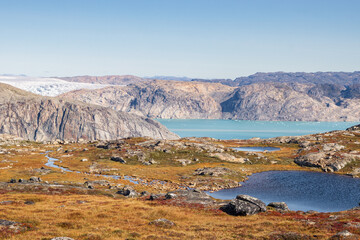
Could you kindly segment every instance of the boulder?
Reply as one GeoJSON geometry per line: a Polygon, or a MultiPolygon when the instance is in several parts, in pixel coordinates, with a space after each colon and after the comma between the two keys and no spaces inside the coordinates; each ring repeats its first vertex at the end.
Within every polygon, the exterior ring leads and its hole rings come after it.
{"type": "Polygon", "coordinates": [[[168,192],[165,196],[166,199],[175,199],[184,202],[192,204],[200,204],[205,205],[214,203],[214,200],[207,194],[205,192],[194,189],[190,189],[186,190],[179,189],[179,190],[168,192]]]}
{"type": "Polygon", "coordinates": [[[314,167],[320,168],[325,171],[328,172],[332,172],[337,171],[343,168],[349,163],[355,160],[360,158],[358,155],[352,154],[343,153],[343,154],[334,155],[335,152],[319,152],[315,153],[311,153],[295,158],[294,162],[299,165],[301,166],[314,167]]]}
{"type": "Polygon", "coordinates": [[[352,233],[347,230],[345,230],[340,232],[339,232],[331,237],[330,239],[333,240],[358,240],[360,236],[352,233]]]}
{"type": "Polygon", "coordinates": [[[131,186],[126,186],[124,187],[117,192],[117,194],[120,194],[127,197],[138,197],[139,195],[139,193],[134,190],[131,186]]]}
{"type": "Polygon", "coordinates": [[[339,151],[345,148],[345,146],[337,144],[338,143],[327,143],[323,145],[323,150],[327,152],[330,151],[339,151]]]}
{"type": "Polygon", "coordinates": [[[225,175],[233,172],[229,168],[219,167],[213,167],[215,168],[207,167],[203,167],[205,168],[200,168],[196,169],[194,175],[207,176],[216,176],[214,177],[225,175]]]}
{"type": "Polygon", "coordinates": [[[119,162],[125,164],[126,162],[124,159],[118,156],[111,156],[111,160],[114,161],[119,162]]]}
{"type": "Polygon", "coordinates": [[[231,215],[240,216],[244,216],[256,214],[260,212],[264,212],[266,211],[266,207],[265,203],[258,199],[247,195],[238,195],[236,198],[227,204],[221,207],[221,210],[231,215]]]}
{"type": "Polygon", "coordinates": [[[209,156],[218,158],[219,160],[228,162],[243,163],[247,162],[248,160],[248,159],[240,157],[241,158],[236,158],[236,157],[230,154],[226,153],[213,153],[209,154],[209,156]]]}
{"type": "Polygon", "coordinates": [[[149,225],[153,225],[161,227],[170,227],[175,226],[175,223],[169,220],[164,218],[159,218],[161,219],[157,219],[149,223],[149,225]]]}
{"type": "Polygon", "coordinates": [[[41,182],[42,181],[40,177],[32,176],[34,177],[30,177],[29,181],[32,182],[41,182]]]}
{"type": "Polygon", "coordinates": [[[272,202],[268,204],[268,206],[274,208],[275,210],[286,211],[290,211],[290,210],[285,202],[272,202]]]}
{"type": "Polygon", "coordinates": [[[181,163],[181,165],[186,166],[187,166],[187,165],[192,163],[192,161],[188,159],[176,159],[177,162],[181,163]]]}
{"type": "Polygon", "coordinates": [[[13,232],[17,233],[21,231],[25,230],[25,227],[21,226],[21,224],[16,222],[2,219],[0,219],[0,231],[9,232],[13,232]]]}

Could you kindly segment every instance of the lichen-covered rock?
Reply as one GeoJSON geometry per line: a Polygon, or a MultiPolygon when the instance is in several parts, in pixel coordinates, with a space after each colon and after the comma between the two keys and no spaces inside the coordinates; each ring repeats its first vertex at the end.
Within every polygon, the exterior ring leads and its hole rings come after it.
{"type": "Polygon", "coordinates": [[[208,167],[203,167],[205,168],[200,168],[195,170],[194,175],[207,176],[215,176],[215,177],[224,175],[232,173],[233,171],[228,168],[222,167],[212,167],[214,168],[208,167]]]}
{"type": "Polygon", "coordinates": [[[170,227],[175,226],[175,223],[169,220],[164,218],[159,218],[161,219],[157,219],[149,223],[149,225],[154,225],[160,227],[170,227]]]}
{"type": "Polygon", "coordinates": [[[183,202],[190,203],[206,205],[209,204],[213,204],[215,201],[207,194],[205,192],[194,189],[192,189],[187,190],[178,190],[170,192],[168,192],[165,196],[166,199],[175,199],[183,202]]]}
{"type": "Polygon", "coordinates": [[[301,166],[314,167],[320,168],[325,171],[328,172],[332,172],[337,171],[343,168],[349,163],[357,159],[360,159],[360,156],[356,154],[338,153],[340,154],[335,155],[335,152],[317,152],[315,153],[311,153],[304,155],[302,155],[294,159],[295,163],[301,166]]]}
{"type": "Polygon", "coordinates": [[[26,229],[26,228],[19,223],[12,221],[1,219],[0,220],[0,231],[9,232],[17,233],[26,229]]]}

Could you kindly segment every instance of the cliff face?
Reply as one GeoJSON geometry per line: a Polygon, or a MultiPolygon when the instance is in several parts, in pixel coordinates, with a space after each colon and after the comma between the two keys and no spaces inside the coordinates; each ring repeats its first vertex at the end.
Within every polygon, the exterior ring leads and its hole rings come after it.
{"type": "Polygon", "coordinates": [[[236,87],[232,87],[217,83],[158,81],[149,81],[121,87],[110,87],[94,90],[79,90],[64,94],[61,97],[109,107],[118,110],[134,113],[143,116],[158,118],[190,118],[221,119],[266,120],[311,121],[360,121],[360,100],[356,94],[356,86],[347,87],[331,84],[268,83],[258,83],[236,87]]]}
{"type": "Polygon", "coordinates": [[[127,113],[118,112],[104,107],[62,100],[57,98],[44,97],[26,92],[15,88],[5,84],[0,84],[0,133],[15,135],[30,140],[45,141],[58,139],[65,140],[77,140],[81,139],[90,140],[108,140],[129,137],[147,136],[158,139],[174,139],[178,137],[156,121],[127,113]]]}
{"type": "Polygon", "coordinates": [[[234,91],[229,99],[221,103],[223,115],[236,119],[259,120],[272,120],[295,121],[360,121],[360,99],[346,99],[335,97],[329,92],[324,92],[321,86],[298,84],[260,83],[262,84],[252,84],[238,88],[234,91]]]}
{"type": "Polygon", "coordinates": [[[125,87],[108,87],[95,91],[79,90],[59,96],[70,99],[76,99],[85,102],[110,107],[116,110],[134,113],[153,118],[180,118],[184,119],[189,118],[221,118],[222,113],[219,102],[233,90],[233,88],[219,84],[190,83],[186,82],[166,81],[150,81],[148,82],[129,85],[125,87]]]}

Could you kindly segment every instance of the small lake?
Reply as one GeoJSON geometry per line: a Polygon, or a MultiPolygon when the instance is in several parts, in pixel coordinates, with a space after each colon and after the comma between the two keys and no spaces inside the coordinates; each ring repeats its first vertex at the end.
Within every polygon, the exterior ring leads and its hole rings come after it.
{"type": "Polygon", "coordinates": [[[222,199],[233,199],[239,194],[246,194],[257,198],[263,201],[267,204],[271,202],[286,202],[291,210],[299,210],[304,211],[313,210],[321,212],[333,212],[346,210],[358,206],[360,201],[360,179],[334,174],[318,172],[298,171],[270,171],[252,174],[248,180],[243,183],[241,187],[230,189],[226,189],[211,193],[209,193],[212,197],[222,199]]]}
{"type": "Polygon", "coordinates": [[[262,152],[269,151],[267,152],[279,151],[280,149],[281,148],[271,147],[234,147],[236,148],[232,148],[238,151],[253,152],[262,152]]]}
{"type": "Polygon", "coordinates": [[[358,122],[301,122],[279,121],[258,121],[236,120],[191,119],[156,119],[161,123],[181,137],[210,137],[218,139],[247,139],[255,137],[264,138],[268,138],[282,136],[294,136],[311,134],[336,130],[344,130],[349,127],[359,124],[358,122]]]}

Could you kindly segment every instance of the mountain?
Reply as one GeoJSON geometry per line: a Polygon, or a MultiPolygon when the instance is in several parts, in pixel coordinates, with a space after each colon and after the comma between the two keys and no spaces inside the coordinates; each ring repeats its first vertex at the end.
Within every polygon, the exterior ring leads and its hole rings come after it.
{"type": "Polygon", "coordinates": [[[109,87],[93,90],[79,90],[60,95],[64,98],[74,99],[84,102],[109,107],[117,110],[129,112],[148,117],[157,118],[187,118],[261,120],[306,121],[360,121],[360,112],[359,97],[356,93],[357,88],[347,88],[343,86],[328,84],[272,83],[257,83],[236,87],[232,87],[218,83],[165,81],[156,80],[120,87],[109,87]]]}
{"type": "Polygon", "coordinates": [[[168,76],[154,76],[152,77],[144,77],[145,79],[158,80],[168,80],[183,81],[190,81],[194,79],[188,77],[184,77],[168,76]]]}
{"type": "Polygon", "coordinates": [[[360,71],[356,71],[354,72],[317,72],[313,73],[297,72],[284,72],[258,73],[245,77],[239,77],[234,80],[226,79],[216,79],[212,80],[200,79],[193,79],[193,81],[212,82],[216,82],[231,86],[239,86],[248,85],[256,83],[291,83],[314,84],[333,84],[343,86],[349,86],[355,84],[360,84],[360,71]]]}
{"type": "Polygon", "coordinates": [[[175,139],[179,138],[159,123],[150,119],[127,113],[115,111],[111,109],[99,106],[78,102],[63,100],[59,98],[44,97],[24,91],[6,84],[0,83],[0,133],[15,135],[29,140],[46,141],[58,139],[76,141],[80,139],[91,140],[108,140],[129,137],[134,137],[147,136],[158,139],[175,139]]]}
{"type": "Polygon", "coordinates": [[[223,97],[231,92],[233,88],[220,84],[188,82],[152,80],[122,87],[109,87],[92,91],[84,90],[75,91],[61,95],[60,97],[71,99],[75,99],[84,102],[113,108],[115,110],[135,113],[139,115],[154,118],[221,118],[221,107],[219,103],[223,97]]]}

